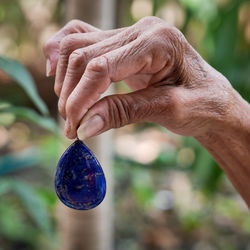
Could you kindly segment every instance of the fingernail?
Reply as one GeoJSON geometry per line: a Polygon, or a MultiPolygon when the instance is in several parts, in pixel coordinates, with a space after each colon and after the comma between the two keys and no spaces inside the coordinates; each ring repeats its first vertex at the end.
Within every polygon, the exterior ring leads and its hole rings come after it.
{"type": "Polygon", "coordinates": [[[78,138],[81,140],[83,140],[92,136],[96,135],[104,126],[104,122],[101,116],[99,115],[94,115],[89,119],[81,124],[77,131],[78,138]]]}
{"type": "Polygon", "coordinates": [[[51,64],[49,59],[47,59],[46,62],[46,76],[49,77],[51,73],[51,64]]]}

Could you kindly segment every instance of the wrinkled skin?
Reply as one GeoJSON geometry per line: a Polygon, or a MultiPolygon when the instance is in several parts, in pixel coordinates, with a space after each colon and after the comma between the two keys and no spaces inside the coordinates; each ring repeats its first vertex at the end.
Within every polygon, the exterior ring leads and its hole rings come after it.
{"type": "Polygon", "coordinates": [[[47,41],[44,47],[44,52],[47,59],[47,75],[56,75],[55,84],[55,91],[59,98],[58,107],[60,113],[65,120],[65,132],[66,136],[73,139],[77,136],[82,140],[101,133],[112,128],[117,128],[130,123],[143,122],[152,122],[157,123],[178,134],[195,137],[212,155],[220,165],[250,208],[250,105],[233,89],[228,80],[204,61],[201,57],[190,45],[180,31],[160,19],[153,17],[146,17],[130,27],[114,30],[102,31],[86,23],[76,20],[71,21],[57,33],[47,41]],[[112,82],[122,81],[123,79],[133,92],[125,94],[107,96],[100,99],[101,94],[107,90],[112,82]]]}
{"type": "MultiPolygon", "coordinates": [[[[91,129],[84,137],[88,137],[105,131],[111,128],[117,128],[132,123],[145,121],[158,123],[176,133],[183,135],[196,136],[205,132],[230,113],[231,105],[238,97],[228,81],[219,73],[208,65],[190,45],[180,31],[160,19],[153,17],[146,17],[130,27],[108,31],[101,31],[83,22],[74,20],[69,23],[49,40],[44,47],[45,54],[51,65],[48,70],[49,75],[56,74],[55,91],[59,98],[58,107],[61,115],[66,119],[65,134],[70,138],[75,138],[77,129],[81,123],[88,121],[91,129]],[[108,96],[98,101],[102,93],[108,88],[110,84],[124,79],[126,83],[134,92],[128,94],[108,96]],[[89,121],[96,114],[103,119],[95,119],[94,123],[89,121]],[[93,131],[93,126],[97,127],[98,131],[93,131]]],[[[86,131],[86,123],[84,127],[86,131]]]]}

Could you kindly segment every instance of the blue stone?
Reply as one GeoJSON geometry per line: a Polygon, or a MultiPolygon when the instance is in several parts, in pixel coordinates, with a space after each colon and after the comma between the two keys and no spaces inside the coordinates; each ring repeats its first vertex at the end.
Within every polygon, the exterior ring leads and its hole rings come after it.
{"type": "Polygon", "coordinates": [[[104,174],[102,168],[94,155],[88,147],[80,140],[76,140],[73,144],[69,146],[60,159],[57,168],[55,178],[55,189],[58,196],[61,201],[68,207],[80,210],[86,210],[91,209],[95,207],[101,203],[105,196],[106,192],[106,183],[104,174]]]}

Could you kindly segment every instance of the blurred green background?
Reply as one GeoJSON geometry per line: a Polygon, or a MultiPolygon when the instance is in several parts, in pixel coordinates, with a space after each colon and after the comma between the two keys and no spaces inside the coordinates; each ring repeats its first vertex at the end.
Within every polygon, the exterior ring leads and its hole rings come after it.
{"type": "MultiPolygon", "coordinates": [[[[209,154],[192,138],[177,136],[154,124],[139,124],[125,127],[116,131],[113,143],[115,148],[113,166],[115,191],[114,196],[115,218],[115,233],[114,237],[116,250],[141,250],[145,249],[156,250],[212,250],[216,249],[227,250],[250,249],[250,217],[247,207],[209,154]]],[[[61,27],[65,13],[64,1],[56,0],[1,0],[0,5],[0,165],[0,250],[29,249],[55,249],[58,244],[58,234],[59,228],[56,219],[57,200],[53,186],[53,177],[59,154],[66,144],[56,122],[57,99],[53,93],[53,79],[45,79],[44,74],[45,63],[42,53],[42,46],[46,40],[61,27]]],[[[250,101],[250,1],[236,0],[130,0],[117,3],[116,21],[118,26],[130,25],[146,15],[156,15],[179,28],[197,51],[214,67],[228,78],[233,86],[246,100],[250,101]]],[[[127,90],[122,83],[116,86],[117,92],[127,90]]]]}

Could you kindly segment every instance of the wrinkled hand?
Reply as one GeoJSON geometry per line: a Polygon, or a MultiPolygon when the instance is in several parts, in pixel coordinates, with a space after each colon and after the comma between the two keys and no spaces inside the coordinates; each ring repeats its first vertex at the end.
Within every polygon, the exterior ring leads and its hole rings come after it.
{"type": "Polygon", "coordinates": [[[107,31],[102,31],[81,21],[74,20],[69,23],[49,40],[44,46],[44,50],[47,61],[47,72],[49,76],[56,73],[55,86],[55,91],[59,98],[58,107],[60,113],[65,120],[65,136],[74,139],[77,133],[81,140],[101,133],[112,128],[117,128],[130,123],[143,122],[155,122],[178,134],[199,137],[211,130],[220,130],[222,121],[230,123],[231,116],[240,97],[227,80],[219,73],[205,62],[186,40],[180,31],[160,19],[153,17],[146,17],[130,27],[107,31]],[[133,92],[127,94],[113,95],[99,99],[102,93],[106,91],[112,82],[117,82],[125,79],[126,84],[130,86],[133,92]]]}

